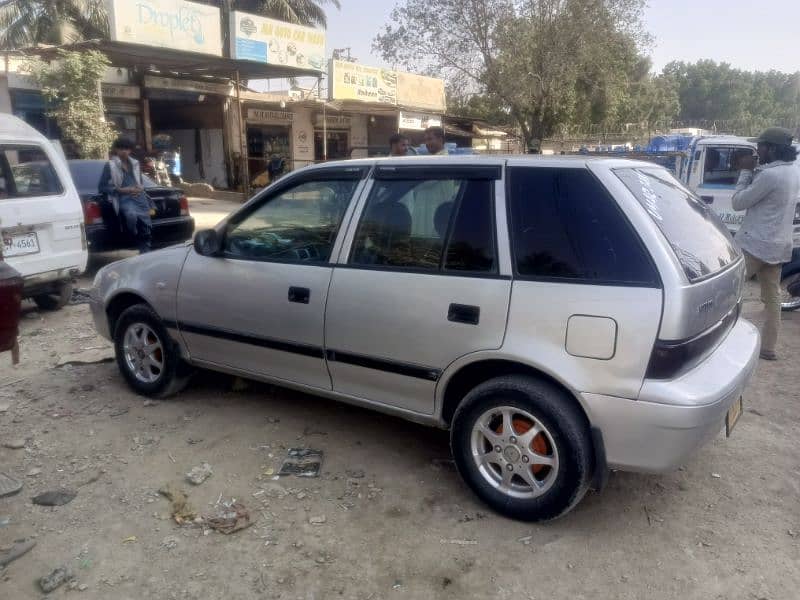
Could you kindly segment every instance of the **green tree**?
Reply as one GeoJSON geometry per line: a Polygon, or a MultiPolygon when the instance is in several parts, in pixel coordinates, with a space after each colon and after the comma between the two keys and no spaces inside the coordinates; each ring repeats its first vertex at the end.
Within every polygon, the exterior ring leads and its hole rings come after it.
{"type": "Polygon", "coordinates": [[[7,49],[23,48],[40,43],[59,45],[85,39],[103,38],[108,37],[108,22],[104,0],[0,0],[0,47],[7,49]]]}
{"type": "Polygon", "coordinates": [[[114,128],[105,119],[100,90],[100,83],[105,70],[110,64],[106,56],[97,51],[75,52],[61,50],[58,59],[48,64],[35,59],[26,66],[26,70],[41,89],[44,96],[52,108],[47,115],[55,120],[62,132],[63,139],[74,144],[80,158],[105,158],[115,136],[114,128]]]}
{"type": "Polygon", "coordinates": [[[641,25],[644,0],[530,0],[523,2],[508,0],[406,0],[392,12],[391,21],[376,38],[374,45],[387,62],[421,70],[432,70],[445,76],[453,87],[488,96],[506,109],[529,145],[581,122],[615,119],[621,112],[627,84],[626,75],[637,59],[639,49],[647,40],[641,25]]]}
{"type": "Polygon", "coordinates": [[[301,25],[327,27],[327,18],[323,5],[330,4],[339,10],[340,6],[339,0],[198,0],[204,3],[224,8],[229,7],[233,10],[238,10],[301,25]]]}

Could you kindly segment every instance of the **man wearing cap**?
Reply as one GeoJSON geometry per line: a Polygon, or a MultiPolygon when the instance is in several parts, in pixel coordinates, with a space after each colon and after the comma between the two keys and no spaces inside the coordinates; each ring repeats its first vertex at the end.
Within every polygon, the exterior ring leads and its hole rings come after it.
{"type": "Polygon", "coordinates": [[[762,333],[761,359],[777,360],[776,350],[780,321],[780,281],[782,264],[791,260],[793,242],[792,237],[795,208],[800,192],[800,170],[793,164],[797,157],[797,152],[792,145],[792,132],[786,129],[774,127],[766,129],[757,139],[757,167],[755,155],[741,157],[738,166],[741,170],[732,203],[733,210],[746,210],[746,214],[736,237],[737,242],[744,252],[748,279],[757,274],[761,288],[761,299],[765,306],[766,318],[762,333]]]}

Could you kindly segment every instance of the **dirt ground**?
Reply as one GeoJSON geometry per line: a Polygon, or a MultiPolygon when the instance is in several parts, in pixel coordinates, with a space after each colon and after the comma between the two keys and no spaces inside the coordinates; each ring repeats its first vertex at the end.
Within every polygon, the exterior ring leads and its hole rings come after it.
{"type": "MultiPolygon", "coordinates": [[[[34,538],[36,547],[0,572],[0,597],[17,600],[44,597],[37,580],[62,564],[74,572],[74,583],[61,586],[47,597],[197,599],[237,598],[324,599],[440,598],[589,599],[795,599],[800,587],[800,419],[796,389],[800,386],[800,314],[785,314],[780,362],[761,364],[746,396],[746,412],[729,440],[722,433],[680,470],[659,477],[613,472],[603,493],[590,493],[572,513],[550,524],[534,525],[504,519],[479,503],[451,468],[447,434],[379,414],[264,385],[234,386],[231,378],[203,373],[176,399],[152,403],[130,392],[112,361],[109,344],[94,334],[87,305],[73,305],[55,313],[40,312],[27,303],[21,327],[22,364],[12,368],[9,355],[0,355],[0,470],[25,483],[21,493],[0,499],[0,550],[20,538],[34,538]],[[215,514],[218,502],[234,498],[246,507],[253,525],[228,535],[197,525],[177,525],[159,489],[170,483],[184,490],[197,513],[215,514]],[[320,478],[275,477],[289,448],[314,448],[325,452],[320,478]],[[74,500],[59,508],[33,505],[32,496],[64,487],[78,491],[74,500]],[[186,472],[207,462],[214,474],[197,487],[185,481],[186,472]]],[[[216,221],[230,206],[203,200],[192,205],[200,227],[216,221]]],[[[745,314],[758,322],[760,308],[750,289],[745,314]]]]}

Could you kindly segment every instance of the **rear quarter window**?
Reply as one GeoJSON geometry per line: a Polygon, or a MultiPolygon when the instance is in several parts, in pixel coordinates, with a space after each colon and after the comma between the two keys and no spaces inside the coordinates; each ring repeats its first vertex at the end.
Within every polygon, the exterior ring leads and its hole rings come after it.
{"type": "Polygon", "coordinates": [[[633,194],[661,231],[671,247],[690,282],[698,281],[719,272],[738,259],[739,253],[730,234],[716,215],[694,194],[682,185],[667,171],[661,168],[638,167],[616,169],[615,174],[633,194]]]}
{"type": "Polygon", "coordinates": [[[510,167],[509,175],[511,231],[516,274],[524,278],[571,280],[579,282],[612,285],[658,286],[659,280],[654,265],[643,244],[610,194],[587,170],[532,167],[510,167]]]}
{"type": "Polygon", "coordinates": [[[1,145],[0,150],[0,199],[49,196],[63,194],[63,186],[53,166],[43,149],[34,145],[1,145]]]}

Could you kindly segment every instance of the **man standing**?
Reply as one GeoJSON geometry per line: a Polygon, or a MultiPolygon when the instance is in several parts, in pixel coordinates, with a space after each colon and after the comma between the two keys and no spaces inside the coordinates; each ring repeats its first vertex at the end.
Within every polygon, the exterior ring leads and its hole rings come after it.
{"type": "Polygon", "coordinates": [[[395,133],[389,138],[390,148],[390,156],[405,156],[408,154],[409,144],[408,138],[399,133],[395,133]]]}
{"type": "Polygon", "coordinates": [[[792,146],[792,132],[784,128],[767,128],[756,140],[759,167],[756,167],[756,157],[752,155],[741,157],[738,165],[741,171],[732,202],[733,210],[747,210],[736,240],[744,252],[748,279],[757,274],[761,289],[761,299],[765,306],[766,318],[762,334],[761,359],[775,360],[780,321],[780,281],[782,264],[791,260],[793,220],[800,187],[800,172],[794,164],[798,153],[792,146]]]}
{"type": "Polygon", "coordinates": [[[428,152],[432,155],[445,155],[449,154],[444,145],[444,131],[442,127],[434,126],[427,128],[424,133],[424,142],[428,152]]]}
{"type": "Polygon", "coordinates": [[[118,214],[128,232],[135,238],[137,247],[140,253],[150,252],[151,247],[152,227],[151,212],[154,208],[152,202],[144,191],[139,162],[130,156],[135,144],[127,138],[121,137],[114,142],[112,149],[114,155],[105,166],[99,184],[99,191],[116,201],[118,214]]]}

